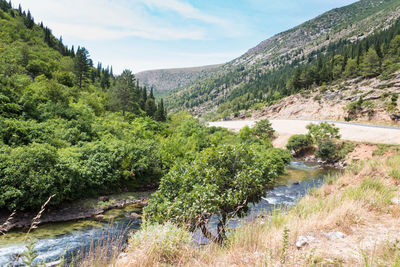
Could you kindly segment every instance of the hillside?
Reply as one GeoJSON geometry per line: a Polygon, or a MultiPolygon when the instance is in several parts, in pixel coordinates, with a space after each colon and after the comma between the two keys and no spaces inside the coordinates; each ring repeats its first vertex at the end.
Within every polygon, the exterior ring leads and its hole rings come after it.
{"type": "Polygon", "coordinates": [[[208,65],[210,66],[205,66],[189,68],[165,69],[145,71],[135,74],[139,81],[141,86],[145,86],[149,88],[153,87],[155,93],[166,93],[171,91],[175,89],[181,88],[187,86],[196,80],[204,77],[222,65],[208,65]]]}
{"type": "MultiPolygon", "coordinates": [[[[222,118],[258,105],[266,105],[304,89],[309,89],[311,85],[299,87],[292,83],[297,69],[305,68],[317,64],[326,65],[325,78],[317,80],[316,85],[330,82],[340,77],[333,77],[332,61],[334,56],[339,54],[343,56],[347,64],[347,58],[357,58],[357,65],[361,56],[356,53],[366,53],[371,44],[383,47],[385,41],[388,47],[388,38],[377,40],[371,37],[390,28],[396,21],[399,16],[400,0],[388,0],[384,1],[372,0],[363,0],[350,5],[329,11],[288,31],[278,34],[256,46],[240,57],[220,67],[205,78],[200,79],[193,84],[171,95],[167,100],[170,109],[179,109],[183,107],[198,115],[203,115],[212,112],[217,114],[213,118],[222,118]],[[363,45],[364,51],[356,46],[363,45]],[[369,37],[369,41],[364,41],[369,37]]],[[[344,65],[342,71],[343,73],[346,66],[344,65]]]]}
{"type": "Polygon", "coordinates": [[[108,68],[94,67],[88,51],[84,47],[70,48],[53,36],[50,29],[41,23],[36,23],[32,14],[28,11],[23,11],[21,7],[14,9],[9,2],[0,0],[0,193],[0,216],[4,210],[26,211],[38,208],[53,194],[51,205],[57,205],[65,202],[101,194],[116,192],[140,186],[154,186],[161,175],[160,159],[154,152],[159,145],[154,141],[164,127],[161,121],[165,121],[165,111],[161,102],[157,105],[153,95],[147,95],[147,90],[136,85],[133,74],[127,69],[120,76],[114,77],[108,68]]]}

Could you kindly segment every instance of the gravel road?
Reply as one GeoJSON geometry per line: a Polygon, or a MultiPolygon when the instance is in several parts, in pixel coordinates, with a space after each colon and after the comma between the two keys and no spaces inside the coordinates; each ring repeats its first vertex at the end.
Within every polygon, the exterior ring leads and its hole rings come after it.
{"type": "MultiPolygon", "coordinates": [[[[342,139],[354,141],[387,144],[395,144],[400,145],[400,128],[388,126],[380,126],[363,124],[340,122],[336,122],[328,121],[334,124],[340,129],[340,134],[342,135],[342,139]]],[[[272,126],[278,134],[286,139],[295,134],[303,134],[307,133],[306,126],[310,123],[316,123],[320,121],[308,120],[297,120],[278,119],[274,120],[271,120],[272,126]]],[[[251,127],[255,124],[256,120],[237,120],[235,121],[225,121],[209,122],[209,126],[223,127],[231,130],[238,131],[245,126],[251,127]]]]}

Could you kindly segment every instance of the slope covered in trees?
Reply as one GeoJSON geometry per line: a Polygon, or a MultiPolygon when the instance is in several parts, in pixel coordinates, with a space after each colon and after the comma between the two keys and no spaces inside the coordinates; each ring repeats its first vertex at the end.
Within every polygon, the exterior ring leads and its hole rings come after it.
{"type": "Polygon", "coordinates": [[[213,111],[217,111],[217,118],[222,118],[257,105],[265,105],[313,85],[319,85],[347,77],[362,76],[371,77],[379,74],[392,72],[396,64],[396,58],[392,58],[393,52],[389,52],[392,41],[398,33],[398,24],[396,20],[399,16],[400,1],[396,0],[377,1],[373,0],[363,0],[353,4],[339,9],[335,9],[284,33],[279,34],[264,42],[241,57],[225,65],[207,77],[199,80],[194,84],[171,95],[167,100],[169,108],[176,109],[183,107],[197,114],[203,114],[213,111]],[[372,50],[367,54],[370,47],[378,54],[379,60],[373,54],[372,50]],[[373,73],[365,73],[373,68],[373,73]],[[379,68],[370,64],[379,64],[379,68]],[[386,59],[392,60],[391,64],[386,59]]]}
{"type": "Polygon", "coordinates": [[[0,5],[0,190],[0,208],[15,209],[24,209],[37,208],[52,194],[57,194],[51,203],[57,204],[63,201],[153,184],[157,182],[168,164],[162,164],[161,144],[156,140],[169,137],[168,126],[161,122],[167,120],[163,102],[156,103],[152,92],[147,92],[145,88],[138,86],[138,81],[128,69],[115,78],[110,67],[104,68],[100,63],[94,68],[88,52],[84,47],[70,48],[63,44],[62,39],[56,39],[42,23],[36,24],[31,13],[23,11],[21,7],[13,10],[11,3],[1,0],[0,5]]]}
{"type": "MultiPolygon", "coordinates": [[[[178,168],[182,163],[189,164],[205,153],[218,153],[219,149],[251,144],[252,154],[268,151],[271,169],[278,168],[282,173],[289,154],[272,149],[270,140],[250,136],[245,140],[225,129],[205,126],[198,120],[185,113],[166,115],[163,101],[156,102],[153,91],[140,86],[134,74],[127,69],[120,75],[114,76],[111,67],[103,68],[100,62],[95,69],[87,51],[84,47],[69,48],[53,36],[48,28],[35,23],[32,13],[12,8],[10,3],[0,0],[0,188],[0,210],[24,210],[37,209],[54,193],[50,206],[87,197],[142,188],[155,188],[170,170],[178,168]]],[[[259,190],[268,184],[257,184],[259,190]]]]}

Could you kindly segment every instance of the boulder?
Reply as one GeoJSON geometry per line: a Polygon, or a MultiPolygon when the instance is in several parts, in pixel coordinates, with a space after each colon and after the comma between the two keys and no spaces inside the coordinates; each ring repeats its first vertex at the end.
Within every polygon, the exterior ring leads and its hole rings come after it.
{"type": "Polygon", "coordinates": [[[299,236],[297,239],[296,243],[296,247],[299,249],[307,245],[315,240],[316,239],[312,236],[299,236]]]}
{"type": "Polygon", "coordinates": [[[98,196],[98,201],[104,202],[109,200],[109,196],[100,196],[99,198],[98,196]]]}
{"type": "Polygon", "coordinates": [[[98,221],[104,220],[104,215],[100,214],[96,214],[98,215],[94,215],[93,218],[96,220],[100,220],[98,221]]]}
{"type": "Polygon", "coordinates": [[[137,220],[142,218],[142,216],[134,212],[132,212],[129,216],[129,218],[134,219],[136,219],[137,220]]]}
{"type": "Polygon", "coordinates": [[[342,239],[346,237],[347,235],[341,232],[330,232],[328,233],[324,233],[323,235],[329,239],[332,240],[342,239]]]}
{"type": "Polygon", "coordinates": [[[395,198],[397,197],[391,199],[391,201],[392,203],[396,205],[400,205],[400,198],[395,198]]]}

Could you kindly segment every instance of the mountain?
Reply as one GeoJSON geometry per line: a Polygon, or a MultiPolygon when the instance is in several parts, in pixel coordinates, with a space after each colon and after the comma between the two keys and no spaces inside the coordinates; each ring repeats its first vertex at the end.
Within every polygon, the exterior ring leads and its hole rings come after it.
{"type": "MultiPolygon", "coordinates": [[[[376,33],[389,28],[396,22],[400,15],[400,0],[362,0],[347,6],[331,10],[290,30],[280,33],[262,42],[240,57],[219,67],[205,77],[199,79],[192,84],[168,96],[167,103],[170,109],[187,109],[198,116],[211,112],[223,113],[227,114],[247,109],[256,104],[267,104],[275,98],[281,98],[286,95],[291,95],[295,90],[287,87],[294,74],[297,66],[306,66],[314,63],[317,59],[330,54],[335,55],[338,51],[351,44],[359,42],[376,33]]],[[[369,48],[369,43],[363,45],[369,48]]]]}
{"type": "Polygon", "coordinates": [[[139,81],[141,86],[145,86],[148,88],[153,87],[156,93],[163,93],[168,92],[175,89],[184,87],[190,84],[196,80],[205,76],[216,69],[222,65],[209,65],[205,66],[188,68],[165,69],[145,71],[137,73],[136,76],[139,81]]]}

